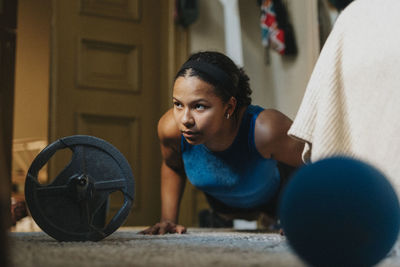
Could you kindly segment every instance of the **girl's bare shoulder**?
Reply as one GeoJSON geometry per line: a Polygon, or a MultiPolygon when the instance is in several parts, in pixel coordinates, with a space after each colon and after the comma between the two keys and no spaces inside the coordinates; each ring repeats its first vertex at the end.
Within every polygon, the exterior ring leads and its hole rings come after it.
{"type": "Polygon", "coordinates": [[[159,139],[162,145],[175,144],[180,142],[181,137],[181,133],[174,119],[173,114],[173,109],[170,109],[161,117],[158,123],[158,133],[159,139]]]}
{"type": "Polygon", "coordinates": [[[279,111],[274,109],[266,109],[261,112],[257,118],[256,123],[256,131],[264,134],[262,136],[272,138],[276,135],[282,134],[282,132],[286,132],[292,123],[291,119],[279,111]]]}

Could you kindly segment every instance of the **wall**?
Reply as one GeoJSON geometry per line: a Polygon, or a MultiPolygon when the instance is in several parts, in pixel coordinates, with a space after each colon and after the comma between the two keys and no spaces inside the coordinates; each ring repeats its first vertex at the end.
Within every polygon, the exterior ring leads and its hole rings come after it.
{"type": "MultiPolygon", "coordinates": [[[[319,52],[317,31],[316,0],[287,0],[288,8],[295,31],[299,52],[298,56],[294,59],[286,59],[270,50],[270,64],[265,64],[265,51],[261,44],[259,22],[259,8],[256,1],[240,0],[239,4],[241,20],[243,44],[244,67],[250,78],[253,91],[253,103],[266,107],[271,107],[279,109],[293,119],[301,101],[308,80],[319,52]]],[[[49,38],[50,32],[51,0],[19,0],[17,52],[16,65],[14,138],[28,138],[47,139],[48,115],[49,59],[49,38]]],[[[215,0],[199,0],[200,15],[197,21],[191,26],[190,43],[190,51],[213,50],[225,52],[223,11],[220,2],[215,0]]]]}
{"type": "MultiPolygon", "coordinates": [[[[250,83],[253,90],[253,103],[266,107],[276,108],[286,114],[293,119],[301,102],[307,83],[319,53],[318,37],[317,10],[316,0],[286,0],[288,11],[294,28],[299,51],[296,58],[287,59],[270,50],[270,62],[266,64],[266,51],[262,46],[259,22],[260,18],[260,11],[257,1],[239,0],[239,4],[243,45],[244,67],[250,78],[250,83]]],[[[196,52],[202,50],[215,50],[221,52],[225,51],[223,9],[219,1],[213,0],[199,0],[199,19],[191,26],[190,43],[190,52],[196,52]]]]}
{"type": "Polygon", "coordinates": [[[49,49],[51,8],[50,0],[18,0],[18,22],[16,62],[15,85],[14,139],[29,138],[47,140],[48,132],[48,115],[49,73],[49,59],[50,53],[49,49]]]}

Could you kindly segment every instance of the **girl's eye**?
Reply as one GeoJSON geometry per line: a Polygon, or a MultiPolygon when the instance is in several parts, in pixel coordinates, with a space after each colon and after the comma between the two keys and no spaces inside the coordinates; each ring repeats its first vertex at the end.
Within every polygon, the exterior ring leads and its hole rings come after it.
{"type": "Polygon", "coordinates": [[[175,102],[173,103],[175,107],[180,108],[182,107],[182,104],[178,102],[175,102]]]}
{"type": "Polygon", "coordinates": [[[200,104],[196,104],[195,107],[196,110],[204,110],[206,107],[204,105],[200,104]]]}

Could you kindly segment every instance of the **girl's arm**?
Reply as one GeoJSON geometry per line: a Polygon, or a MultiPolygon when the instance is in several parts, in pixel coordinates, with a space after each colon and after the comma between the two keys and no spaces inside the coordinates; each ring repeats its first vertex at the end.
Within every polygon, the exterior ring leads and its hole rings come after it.
{"type": "Polygon", "coordinates": [[[256,121],[255,132],[255,139],[256,147],[261,154],[266,158],[273,158],[279,161],[295,167],[299,166],[303,164],[301,156],[304,147],[304,143],[289,136],[287,133],[292,123],[290,119],[282,113],[276,110],[270,109],[266,109],[260,113],[256,121]]]}
{"type": "Polygon", "coordinates": [[[161,175],[161,221],[141,232],[143,234],[154,234],[177,233],[182,233],[186,232],[186,228],[182,225],[178,225],[179,209],[181,199],[184,190],[186,179],[180,152],[180,141],[181,135],[173,119],[171,109],[160,120],[158,126],[158,132],[162,156],[161,175]]]}

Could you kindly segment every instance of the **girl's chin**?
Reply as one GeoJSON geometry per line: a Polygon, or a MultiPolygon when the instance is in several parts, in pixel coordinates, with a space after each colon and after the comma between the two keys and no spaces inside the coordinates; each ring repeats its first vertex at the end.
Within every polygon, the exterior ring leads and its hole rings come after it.
{"type": "Polygon", "coordinates": [[[202,143],[200,138],[196,137],[198,138],[194,137],[185,137],[185,139],[187,142],[188,143],[192,145],[197,145],[202,143]]]}

